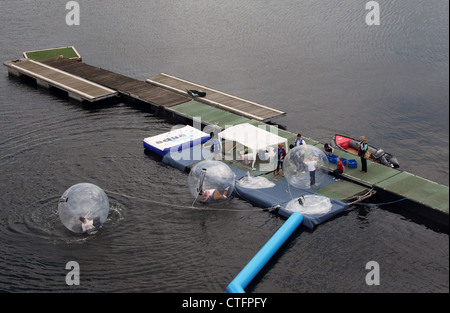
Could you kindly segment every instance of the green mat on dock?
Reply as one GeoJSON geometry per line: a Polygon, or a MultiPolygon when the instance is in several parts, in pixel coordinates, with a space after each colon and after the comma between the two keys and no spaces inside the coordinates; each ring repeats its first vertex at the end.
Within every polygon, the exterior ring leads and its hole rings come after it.
{"type": "Polygon", "coordinates": [[[210,124],[217,125],[222,128],[224,128],[231,125],[232,126],[243,123],[249,123],[254,124],[256,122],[244,117],[237,115],[233,113],[222,110],[216,107],[212,106],[194,100],[170,107],[170,110],[180,113],[187,116],[196,118],[200,118],[202,122],[205,122],[210,124]]]}
{"type": "Polygon", "coordinates": [[[80,58],[80,56],[76,51],[74,47],[62,47],[60,48],[48,49],[24,52],[24,56],[27,58],[34,60],[43,60],[60,56],[71,59],[72,58],[80,58]]]}
{"type": "Polygon", "coordinates": [[[447,186],[441,185],[406,172],[400,172],[399,174],[394,176],[379,183],[376,186],[395,193],[437,209],[447,213],[449,213],[449,190],[447,186]]]}

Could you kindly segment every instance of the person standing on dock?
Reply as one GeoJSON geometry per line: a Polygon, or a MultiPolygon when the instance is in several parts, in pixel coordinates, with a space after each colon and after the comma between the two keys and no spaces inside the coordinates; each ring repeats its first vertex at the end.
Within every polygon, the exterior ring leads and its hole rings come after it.
{"type": "Polygon", "coordinates": [[[361,136],[360,138],[361,140],[359,144],[358,154],[361,158],[361,162],[362,166],[361,171],[362,173],[366,173],[367,171],[367,164],[366,153],[368,150],[368,144],[365,136],[361,136]]]}
{"type": "MultiPolygon", "coordinates": [[[[275,175],[278,175],[279,173],[280,165],[282,169],[282,166],[283,162],[286,155],[286,151],[283,144],[278,144],[277,153],[278,157],[278,161],[276,170],[275,175]]],[[[282,175],[284,178],[284,171],[282,175]]]]}
{"type": "Polygon", "coordinates": [[[213,153],[213,159],[216,160],[222,160],[222,146],[220,140],[218,139],[216,134],[213,133],[215,132],[211,132],[210,135],[211,139],[211,143],[210,152],[213,153]]]}
{"type": "Polygon", "coordinates": [[[304,139],[303,139],[301,134],[297,134],[297,138],[295,139],[294,146],[297,147],[297,146],[306,145],[306,143],[304,139]]]}

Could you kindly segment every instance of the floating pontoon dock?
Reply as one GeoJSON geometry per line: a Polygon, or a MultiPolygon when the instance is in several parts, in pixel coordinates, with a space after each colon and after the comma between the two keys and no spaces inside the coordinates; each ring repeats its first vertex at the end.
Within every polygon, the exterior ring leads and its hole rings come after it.
{"type": "Polygon", "coordinates": [[[16,76],[26,75],[35,79],[38,85],[45,88],[54,87],[66,91],[70,97],[79,101],[86,101],[93,102],[118,95],[116,91],[79,77],[39,62],[29,59],[19,59],[21,60],[8,61],[3,64],[8,67],[9,73],[16,76]]]}
{"type": "Polygon", "coordinates": [[[53,67],[57,69],[80,77],[115,90],[121,95],[130,97],[147,103],[155,108],[168,107],[185,102],[190,101],[190,98],[166,90],[135,79],[78,61],[65,58],[64,59],[52,58],[40,61],[45,65],[53,67]]]}
{"type": "Polygon", "coordinates": [[[162,74],[146,80],[148,82],[152,84],[188,96],[187,90],[199,90],[207,93],[205,96],[196,98],[197,101],[243,116],[259,121],[264,122],[285,114],[285,112],[265,106],[234,96],[225,93],[205,86],[201,85],[170,75],[162,73],[162,74]]]}
{"type": "MultiPolygon", "coordinates": [[[[192,123],[193,119],[201,119],[202,126],[213,125],[223,128],[247,122],[260,127],[272,119],[286,113],[215,90],[211,88],[166,74],[160,74],[145,81],[141,81],[81,62],[79,57],[68,59],[75,53],[69,49],[66,56],[64,50],[57,51],[64,54],[53,58],[35,60],[23,59],[4,62],[10,74],[17,76],[24,75],[34,78],[39,85],[46,87],[50,86],[67,91],[71,97],[81,101],[86,100],[90,102],[118,95],[135,103],[139,103],[174,123],[192,123]],[[206,97],[190,97],[185,89],[194,89],[206,92],[206,97]]],[[[355,168],[346,168],[344,180],[315,189],[314,192],[335,199],[349,199],[373,188],[388,201],[399,201],[403,208],[412,209],[417,213],[442,225],[448,232],[449,188],[401,170],[389,168],[384,165],[368,162],[368,173],[360,173],[360,164],[355,168]]],[[[278,135],[287,138],[290,144],[294,142],[296,134],[278,128],[278,135]]],[[[355,159],[354,155],[341,151],[335,153],[347,159],[355,159]]],[[[308,144],[322,147],[322,143],[306,138],[308,144]]],[[[35,55],[43,58],[51,52],[46,49],[44,54],[34,51],[35,55]]],[[[253,172],[256,176],[261,173],[253,172]]]]}

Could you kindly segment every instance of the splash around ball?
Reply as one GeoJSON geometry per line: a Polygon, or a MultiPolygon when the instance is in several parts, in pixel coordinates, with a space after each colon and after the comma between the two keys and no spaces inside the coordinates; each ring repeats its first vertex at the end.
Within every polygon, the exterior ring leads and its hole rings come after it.
{"type": "Polygon", "coordinates": [[[58,204],[58,214],[61,221],[67,229],[75,233],[82,233],[89,232],[98,228],[105,222],[108,216],[110,208],[108,198],[104,191],[99,187],[90,183],[79,183],[68,188],[61,197],[58,204]]]}
{"type": "Polygon", "coordinates": [[[195,165],[190,171],[188,179],[188,185],[191,195],[203,203],[207,203],[222,202],[228,200],[232,194],[235,188],[235,180],[236,176],[232,170],[223,162],[214,160],[205,160],[195,165]]]}

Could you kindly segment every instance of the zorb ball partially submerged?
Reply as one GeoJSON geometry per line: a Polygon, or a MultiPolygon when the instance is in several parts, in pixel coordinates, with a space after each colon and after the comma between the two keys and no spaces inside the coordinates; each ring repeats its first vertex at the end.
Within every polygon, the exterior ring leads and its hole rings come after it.
{"type": "Polygon", "coordinates": [[[316,215],[325,214],[329,212],[332,207],[331,200],[325,196],[317,195],[307,195],[291,200],[286,206],[285,210],[292,213],[299,212],[304,215],[316,215]]]}
{"type": "Polygon", "coordinates": [[[63,223],[66,228],[75,233],[80,233],[84,232],[80,218],[84,218],[91,222],[92,226],[89,228],[92,230],[97,228],[106,221],[109,213],[109,203],[108,198],[104,191],[96,185],[89,183],[79,183],[71,187],[64,192],[59,201],[58,208],[58,214],[62,223],[63,223]]]}
{"type": "Polygon", "coordinates": [[[322,184],[329,175],[329,162],[327,157],[321,149],[311,145],[302,145],[291,149],[284,159],[283,166],[283,172],[289,184],[300,189],[308,189],[322,184]],[[313,181],[313,185],[311,185],[311,176],[310,171],[311,167],[315,169],[313,181]]]}
{"type": "Polygon", "coordinates": [[[189,190],[193,197],[197,199],[201,202],[220,202],[225,201],[230,198],[235,188],[235,174],[227,165],[220,161],[212,160],[205,160],[195,165],[190,171],[188,179],[188,184],[189,190]]]}

